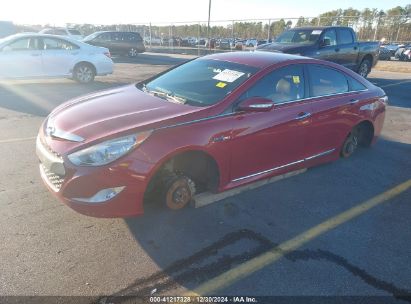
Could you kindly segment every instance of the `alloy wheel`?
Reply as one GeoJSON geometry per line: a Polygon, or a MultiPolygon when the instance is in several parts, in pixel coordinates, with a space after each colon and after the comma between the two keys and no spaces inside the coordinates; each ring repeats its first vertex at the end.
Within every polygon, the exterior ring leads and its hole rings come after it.
{"type": "Polygon", "coordinates": [[[136,57],[138,53],[136,49],[135,48],[131,48],[133,49],[130,49],[129,54],[130,57],[136,57]]]}
{"type": "Polygon", "coordinates": [[[76,77],[80,82],[85,83],[89,82],[92,80],[93,76],[93,72],[91,68],[85,65],[83,65],[79,67],[76,72],[76,77]]]}
{"type": "Polygon", "coordinates": [[[361,65],[359,70],[359,74],[363,77],[365,78],[368,74],[369,69],[368,62],[369,61],[364,61],[361,65]]]}

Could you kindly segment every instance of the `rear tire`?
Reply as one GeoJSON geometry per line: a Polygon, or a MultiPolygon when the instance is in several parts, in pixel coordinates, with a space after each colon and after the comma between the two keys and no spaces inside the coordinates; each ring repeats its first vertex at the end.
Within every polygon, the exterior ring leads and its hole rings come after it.
{"type": "Polygon", "coordinates": [[[363,60],[360,65],[358,70],[358,74],[365,78],[366,78],[369,73],[371,70],[371,61],[368,59],[363,59],[363,60]]]}
{"type": "Polygon", "coordinates": [[[350,133],[345,140],[341,149],[340,153],[341,157],[346,158],[350,157],[357,149],[359,144],[360,139],[359,136],[359,132],[358,128],[355,127],[350,133]]]}
{"type": "Polygon", "coordinates": [[[77,82],[86,84],[89,83],[93,82],[96,74],[94,67],[90,64],[86,63],[81,63],[77,65],[76,65],[73,71],[73,77],[77,82]]]}
{"type": "Polygon", "coordinates": [[[137,49],[133,48],[131,48],[128,53],[128,56],[132,58],[136,57],[138,54],[138,53],[137,49]]]}

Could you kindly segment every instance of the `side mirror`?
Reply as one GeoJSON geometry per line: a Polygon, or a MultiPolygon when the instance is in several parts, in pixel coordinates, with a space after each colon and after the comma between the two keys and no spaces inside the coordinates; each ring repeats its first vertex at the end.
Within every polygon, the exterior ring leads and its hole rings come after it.
{"type": "Polygon", "coordinates": [[[329,38],[325,38],[321,41],[320,46],[320,47],[324,47],[332,45],[331,44],[331,40],[329,38]]]}
{"type": "Polygon", "coordinates": [[[263,112],[270,111],[274,106],[272,100],[266,98],[258,97],[252,97],[245,100],[240,103],[237,109],[238,111],[255,112],[263,112]]]}

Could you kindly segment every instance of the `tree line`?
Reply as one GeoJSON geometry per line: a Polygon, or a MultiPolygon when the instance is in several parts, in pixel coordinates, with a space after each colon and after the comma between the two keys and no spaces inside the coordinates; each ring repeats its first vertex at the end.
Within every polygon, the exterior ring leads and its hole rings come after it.
{"type": "MultiPolygon", "coordinates": [[[[411,3],[403,7],[399,6],[384,11],[373,8],[366,8],[361,11],[351,8],[334,10],[323,13],[316,17],[309,18],[303,17],[288,20],[280,19],[252,22],[254,21],[232,21],[222,22],[218,25],[212,22],[209,30],[206,23],[191,24],[151,25],[123,24],[105,25],[83,24],[67,24],[67,26],[76,28],[86,35],[90,34],[96,31],[108,30],[119,31],[136,31],[145,37],[149,36],[162,38],[181,37],[244,38],[269,39],[274,38],[287,29],[297,26],[328,26],[335,25],[352,26],[361,40],[379,40],[384,39],[388,41],[411,41],[411,3]]],[[[26,27],[24,30],[28,31],[31,29],[26,27]]]]}

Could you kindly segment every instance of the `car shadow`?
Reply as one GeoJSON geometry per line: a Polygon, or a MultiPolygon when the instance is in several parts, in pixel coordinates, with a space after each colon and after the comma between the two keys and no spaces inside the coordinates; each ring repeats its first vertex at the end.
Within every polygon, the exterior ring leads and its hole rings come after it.
{"type": "MultiPolygon", "coordinates": [[[[144,216],[124,220],[135,239],[161,270],[145,278],[136,273],[136,280],[114,295],[149,295],[153,291],[166,293],[180,286],[190,289],[264,252],[273,246],[291,238],[335,215],[340,213],[402,182],[411,178],[411,171],[403,169],[405,165],[411,167],[411,163],[408,156],[411,151],[411,145],[380,139],[374,147],[360,149],[353,157],[311,168],[305,173],[245,192],[199,209],[189,208],[178,211],[168,210],[156,204],[146,207],[144,216]]],[[[342,237],[338,240],[350,247],[350,235],[342,237]]]]}
{"type": "Polygon", "coordinates": [[[183,63],[190,60],[190,57],[178,57],[174,55],[155,54],[151,53],[149,54],[145,53],[141,53],[134,57],[117,56],[113,56],[112,59],[115,63],[125,63],[153,65],[175,65],[183,63]]]}
{"type": "Polygon", "coordinates": [[[103,82],[97,80],[90,84],[80,84],[70,80],[33,80],[29,81],[23,80],[19,81],[0,82],[0,107],[22,113],[38,116],[46,116],[57,106],[70,99],[96,91],[103,90],[128,84],[125,82],[103,82]]]}

